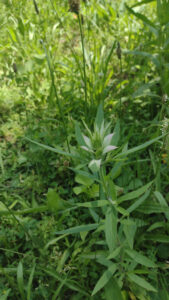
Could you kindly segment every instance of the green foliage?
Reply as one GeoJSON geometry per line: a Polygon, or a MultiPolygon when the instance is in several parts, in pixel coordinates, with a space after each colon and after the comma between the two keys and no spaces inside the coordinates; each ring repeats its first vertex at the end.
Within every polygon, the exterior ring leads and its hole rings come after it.
{"type": "Polygon", "coordinates": [[[104,300],[116,299],[121,300],[165,300],[169,299],[168,280],[169,228],[168,224],[169,214],[168,168],[169,164],[169,109],[168,105],[169,93],[169,58],[168,0],[119,1],[103,0],[81,1],[78,12],[69,11],[69,1],[25,1],[7,0],[1,1],[0,32],[1,41],[0,49],[0,202],[0,300],[17,299],[33,300],[38,299],[79,300],[83,299],[104,300]]]}

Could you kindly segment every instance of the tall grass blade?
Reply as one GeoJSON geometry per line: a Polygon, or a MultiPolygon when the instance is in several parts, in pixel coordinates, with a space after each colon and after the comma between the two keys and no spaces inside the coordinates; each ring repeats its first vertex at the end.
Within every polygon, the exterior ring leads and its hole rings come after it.
{"type": "Polygon", "coordinates": [[[23,273],[23,266],[21,261],[20,261],[18,266],[17,269],[17,279],[18,287],[22,300],[26,300],[24,289],[23,273]]]}
{"type": "Polygon", "coordinates": [[[60,114],[61,117],[64,130],[65,131],[66,139],[68,150],[70,153],[70,149],[67,133],[67,129],[65,124],[66,124],[64,115],[63,111],[59,98],[56,88],[54,77],[54,72],[51,62],[48,52],[44,43],[42,39],[41,41],[42,46],[43,44],[44,53],[45,51],[46,58],[48,65],[51,77],[52,83],[52,84],[54,91],[58,106],[60,114]]]}
{"type": "Polygon", "coordinates": [[[28,282],[27,289],[27,300],[31,300],[31,289],[34,275],[35,271],[36,263],[35,265],[35,261],[31,271],[28,282]]]}
{"type": "Polygon", "coordinates": [[[97,224],[94,224],[82,225],[74,227],[64,230],[55,232],[55,234],[59,235],[68,234],[76,234],[81,232],[85,232],[97,229],[97,228],[99,224],[95,223],[97,224]]]}
{"type": "Polygon", "coordinates": [[[83,68],[84,84],[85,100],[85,119],[87,119],[88,107],[88,101],[87,88],[87,84],[86,67],[85,50],[84,40],[84,36],[82,24],[82,19],[80,14],[78,14],[78,18],[80,31],[81,41],[82,48],[83,60],[83,68]]]}

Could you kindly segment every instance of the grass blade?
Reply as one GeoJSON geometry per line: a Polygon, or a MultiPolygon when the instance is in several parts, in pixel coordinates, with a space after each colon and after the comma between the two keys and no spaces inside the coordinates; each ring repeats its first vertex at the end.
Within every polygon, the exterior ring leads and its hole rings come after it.
{"type": "Polygon", "coordinates": [[[35,265],[36,267],[35,262],[34,264],[31,271],[28,282],[27,289],[27,300],[31,300],[31,287],[32,283],[35,270],[35,265]]]}
{"type": "Polygon", "coordinates": [[[114,278],[112,278],[105,287],[105,300],[113,300],[111,299],[123,300],[122,294],[121,293],[120,288],[117,282],[114,278]]]}
{"type": "Polygon", "coordinates": [[[78,292],[83,295],[89,297],[89,294],[87,292],[77,285],[76,285],[70,280],[69,280],[66,278],[61,277],[63,276],[58,275],[56,271],[51,270],[47,269],[42,269],[45,273],[51,276],[57,280],[62,283],[66,286],[71,290],[78,292]],[[65,282],[65,279],[67,279],[67,280],[65,282]]]}
{"type": "Polygon", "coordinates": [[[23,273],[23,266],[21,261],[20,261],[17,268],[17,281],[19,290],[22,300],[23,300],[27,299],[25,297],[24,288],[23,273]]]}
{"type": "Polygon", "coordinates": [[[96,200],[98,201],[94,201],[82,203],[77,203],[75,204],[79,207],[91,208],[96,207],[103,207],[109,205],[109,201],[107,200],[96,200]]]}
{"type": "Polygon", "coordinates": [[[82,232],[90,231],[95,229],[97,228],[99,224],[95,223],[97,224],[94,224],[82,225],[70,228],[65,230],[54,232],[54,233],[58,235],[67,234],[74,234],[82,232]]]}

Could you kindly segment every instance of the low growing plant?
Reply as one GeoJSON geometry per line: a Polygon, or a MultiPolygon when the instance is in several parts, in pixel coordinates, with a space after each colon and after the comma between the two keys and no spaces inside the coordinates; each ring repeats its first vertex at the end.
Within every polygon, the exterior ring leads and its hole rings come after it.
{"type": "MultiPolygon", "coordinates": [[[[74,186],[75,199],[63,200],[56,191],[49,189],[47,196],[48,204],[46,208],[57,214],[70,213],[75,210],[79,210],[86,215],[86,208],[90,211],[85,219],[86,223],[63,230],[55,231],[53,235],[57,235],[63,239],[70,235],[79,235],[79,249],[75,246],[72,251],[72,257],[74,257],[74,263],[85,270],[86,266],[90,269],[94,262],[97,270],[94,281],[92,277],[92,287],[91,298],[96,299],[104,297],[100,299],[110,299],[115,296],[118,299],[125,299],[126,292],[131,297],[141,299],[154,299],[162,289],[165,296],[167,293],[164,286],[161,285],[159,280],[165,272],[166,262],[164,256],[160,263],[158,257],[160,247],[165,248],[165,243],[169,243],[167,238],[168,227],[166,222],[169,218],[169,210],[168,205],[162,194],[158,191],[153,191],[153,184],[154,180],[141,186],[135,190],[125,193],[122,186],[116,185],[116,180],[122,173],[126,162],[127,156],[145,148],[154,143],[160,140],[162,136],[149,141],[141,145],[128,150],[127,144],[117,147],[120,139],[120,124],[118,121],[112,134],[110,131],[111,125],[105,123],[102,105],[100,105],[95,119],[93,132],[84,124],[88,136],[82,133],[78,124],[76,124],[76,137],[79,147],[75,149],[72,145],[70,153],[32,141],[36,144],[44,148],[69,157],[73,160],[74,168],[70,167],[76,174],[75,181],[81,185],[74,186]],[[80,195],[87,195],[87,201],[84,202],[80,195]]],[[[55,240],[50,243],[55,243],[55,240]]]]}

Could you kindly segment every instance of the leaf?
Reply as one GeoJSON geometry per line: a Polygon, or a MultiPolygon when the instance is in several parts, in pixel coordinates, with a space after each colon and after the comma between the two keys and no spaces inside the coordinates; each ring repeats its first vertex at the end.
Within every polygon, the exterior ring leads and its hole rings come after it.
{"type": "Polygon", "coordinates": [[[143,194],[143,193],[147,191],[148,188],[152,185],[153,181],[152,181],[147,184],[138,189],[127,194],[123,196],[119,197],[117,201],[119,205],[122,202],[126,201],[131,200],[138,197],[143,194]]]}
{"type": "Polygon", "coordinates": [[[86,146],[92,150],[92,145],[91,141],[87,136],[83,135],[83,136],[86,146]]]}
{"type": "Polygon", "coordinates": [[[106,147],[103,149],[103,154],[107,154],[107,153],[116,149],[118,147],[110,145],[106,147]]]}
{"type": "Polygon", "coordinates": [[[130,213],[137,209],[147,198],[150,194],[150,191],[146,191],[148,192],[145,192],[145,194],[133,203],[133,204],[126,210],[130,213]]]}
{"type": "Polygon", "coordinates": [[[169,213],[169,208],[168,208],[164,206],[160,206],[159,204],[155,203],[146,203],[142,205],[138,208],[137,207],[137,211],[138,211],[145,214],[160,213],[169,213]]]}
{"type": "Polygon", "coordinates": [[[3,210],[1,211],[0,209],[0,216],[3,215],[10,215],[11,213],[15,215],[22,215],[26,214],[39,213],[44,212],[48,210],[48,207],[46,206],[38,206],[40,207],[31,208],[17,211],[11,210],[10,211],[6,209],[7,210],[3,210]]]}
{"type": "Polygon", "coordinates": [[[25,297],[24,288],[23,273],[23,266],[21,261],[20,261],[17,268],[17,279],[18,287],[22,300],[23,300],[27,299],[25,297]]]}
{"type": "Polygon", "coordinates": [[[117,282],[113,277],[112,280],[111,278],[105,287],[105,300],[113,300],[111,299],[119,300],[123,300],[123,299],[120,288],[117,282]]]}
{"type": "Polygon", "coordinates": [[[137,275],[133,274],[128,274],[129,279],[134,282],[138,285],[145,289],[149,291],[156,292],[157,292],[155,288],[144,279],[141,277],[137,275]]]}
{"type": "Polygon", "coordinates": [[[50,146],[44,145],[46,144],[39,143],[33,140],[30,140],[32,139],[26,137],[27,138],[24,138],[32,143],[37,145],[47,150],[63,155],[74,158],[79,159],[79,156],[72,154],[68,152],[63,151],[58,148],[54,148],[50,146]]]}
{"type": "Polygon", "coordinates": [[[51,189],[48,189],[47,198],[47,203],[49,210],[51,210],[53,212],[57,212],[57,211],[65,209],[67,207],[68,207],[68,203],[60,197],[58,193],[53,189],[49,188],[51,189]],[[67,203],[67,206],[66,205],[67,203]]]}
{"type": "Polygon", "coordinates": [[[113,136],[111,142],[111,144],[117,146],[120,138],[120,121],[118,120],[116,124],[113,132],[113,136]]]}
{"type": "Polygon", "coordinates": [[[115,208],[117,209],[117,211],[124,216],[129,216],[129,212],[125,209],[119,206],[115,208]]]}
{"type": "Polygon", "coordinates": [[[146,236],[145,234],[145,239],[148,240],[154,241],[162,243],[169,243],[169,237],[168,235],[160,234],[147,234],[146,236]]]}
{"type": "Polygon", "coordinates": [[[93,184],[87,191],[87,195],[88,195],[90,199],[97,198],[99,197],[99,185],[97,184],[93,184]]]}
{"type": "Polygon", "coordinates": [[[104,120],[104,118],[103,105],[101,102],[98,108],[96,117],[95,122],[95,123],[100,130],[102,124],[104,120]]]}
{"type": "Polygon", "coordinates": [[[154,23],[152,22],[144,15],[136,12],[125,3],[125,5],[128,11],[139,19],[143,21],[145,24],[154,29],[155,30],[153,30],[156,35],[158,35],[158,31],[154,23]]]}
{"type": "Polygon", "coordinates": [[[89,294],[84,290],[83,289],[83,288],[78,286],[76,283],[76,286],[72,280],[68,280],[67,278],[63,278],[60,274],[57,274],[57,272],[52,270],[50,270],[46,268],[41,270],[46,273],[56,279],[61,282],[71,290],[78,292],[80,292],[80,294],[82,294],[88,297],[89,297],[89,294]]]}
{"type": "Polygon", "coordinates": [[[73,192],[77,195],[81,194],[82,193],[86,192],[87,188],[86,187],[81,185],[82,186],[77,186],[73,188],[73,192]]]}
{"type": "Polygon", "coordinates": [[[156,268],[158,266],[155,263],[148,258],[143,255],[140,253],[134,250],[132,250],[126,249],[125,251],[130,257],[131,258],[133,259],[138,263],[145,266],[152,268],[156,268]]]}
{"type": "Polygon", "coordinates": [[[65,230],[54,232],[54,233],[58,235],[67,234],[74,234],[86,231],[90,231],[95,229],[97,228],[99,224],[98,223],[94,224],[82,225],[70,228],[65,230]]]}
{"type": "Polygon", "coordinates": [[[7,208],[1,200],[0,203],[0,212],[3,211],[1,212],[6,211],[8,212],[7,208]]]}
{"type": "Polygon", "coordinates": [[[99,200],[95,201],[88,202],[82,203],[76,203],[77,206],[80,207],[92,208],[93,207],[103,207],[109,205],[109,201],[107,200],[99,200]]]}
{"type": "Polygon", "coordinates": [[[125,50],[124,53],[126,54],[130,54],[137,55],[149,58],[155,65],[158,69],[160,66],[160,60],[159,62],[158,56],[154,55],[156,54],[151,54],[147,52],[143,51],[133,50],[125,50]]]}
{"type": "Polygon", "coordinates": [[[132,8],[140,6],[146,4],[156,1],[157,0],[143,0],[143,1],[136,3],[132,6],[132,8]]]}
{"type": "Polygon", "coordinates": [[[27,300],[31,300],[31,288],[34,274],[35,270],[35,265],[36,267],[35,262],[34,264],[31,271],[28,282],[27,289],[27,300]]]}
{"type": "Polygon", "coordinates": [[[123,229],[123,231],[126,237],[128,244],[131,249],[133,249],[134,239],[135,234],[137,229],[137,227],[136,222],[135,224],[132,220],[128,219],[127,220],[123,220],[123,223],[121,224],[124,224],[123,229]],[[124,221],[130,221],[126,223],[124,221]]]}
{"type": "Polygon", "coordinates": [[[161,25],[166,25],[169,21],[169,17],[168,13],[169,9],[169,4],[168,0],[157,0],[157,14],[161,25]]]}
{"type": "Polygon", "coordinates": [[[108,180],[106,177],[107,185],[107,192],[106,190],[108,197],[108,199],[110,199],[116,202],[117,198],[117,192],[118,188],[111,179],[112,178],[108,178],[108,180]]]}
{"type": "MultiPolygon", "coordinates": [[[[71,170],[80,175],[82,175],[81,179],[83,180],[84,180],[83,183],[79,181],[80,182],[76,181],[79,183],[85,184],[85,180],[87,182],[88,179],[92,179],[93,182],[96,181],[100,183],[100,181],[97,177],[97,176],[91,174],[91,173],[84,171],[74,168],[68,168],[71,170]],[[82,178],[83,176],[83,179],[82,178]]],[[[80,177],[76,177],[79,179],[80,181],[80,177]]]]}
{"type": "MultiPolygon", "coordinates": [[[[155,191],[154,194],[159,202],[163,207],[165,207],[169,208],[167,202],[161,193],[157,191],[155,191]]],[[[166,212],[165,215],[167,219],[168,221],[169,219],[169,212],[166,212]]]]}
{"type": "Polygon", "coordinates": [[[103,274],[96,284],[94,289],[92,293],[92,297],[93,296],[97,293],[106,285],[117,269],[117,265],[116,264],[112,264],[103,274]]]}
{"type": "Polygon", "coordinates": [[[93,150],[88,148],[87,146],[81,146],[80,148],[88,152],[93,153],[93,150]]]}
{"type": "Polygon", "coordinates": [[[100,169],[101,165],[101,159],[97,160],[93,159],[92,162],[91,160],[88,166],[90,170],[94,173],[98,173],[100,169]]]}
{"type": "Polygon", "coordinates": [[[85,176],[84,174],[77,174],[75,178],[75,181],[78,183],[88,187],[94,182],[94,179],[90,177],[91,174],[86,172],[85,176]]]}
{"type": "Polygon", "coordinates": [[[66,237],[68,235],[66,234],[64,235],[63,235],[51,240],[45,245],[44,249],[47,250],[49,246],[55,244],[60,240],[66,237]]]}
{"type": "Polygon", "coordinates": [[[165,227],[166,227],[166,223],[164,221],[162,222],[156,222],[151,225],[147,230],[147,232],[150,232],[158,228],[165,227]]]}
{"type": "Polygon", "coordinates": [[[112,252],[116,246],[117,238],[117,218],[115,214],[114,213],[114,209],[112,207],[108,207],[106,214],[105,226],[105,230],[106,242],[108,246],[110,252],[112,252]]]}
{"type": "Polygon", "coordinates": [[[116,155],[114,158],[116,158],[114,159],[118,158],[129,155],[130,154],[138,151],[144,149],[154,143],[166,136],[168,134],[163,134],[165,135],[162,135],[147,142],[141,145],[135,147],[131,149],[116,155]]]}
{"type": "Polygon", "coordinates": [[[110,172],[112,180],[113,180],[118,177],[121,173],[123,164],[125,163],[123,162],[119,161],[121,162],[115,162],[114,166],[111,170],[110,172]]]}
{"type": "Polygon", "coordinates": [[[11,290],[12,289],[9,289],[4,292],[6,293],[0,296],[0,300],[7,300],[9,294],[11,290]]]}
{"type": "Polygon", "coordinates": [[[112,134],[108,134],[104,139],[103,142],[103,146],[104,148],[112,144],[111,141],[114,134],[115,133],[110,133],[112,134]]]}
{"type": "Polygon", "coordinates": [[[68,249],[66,249],[59,260],[56,271],[59,273],[62,271],[66,261],[70,255],[70,250],[68,249]]]}
{"type": "Polygon", "coordinates": [[[79,145],[82,146],[86,146],[86,145],[83,134],[82,133],[79,125],[76,121],[75,126],[75,133],[76,139],[79,145]]]}
{"type": "Polygon", "coordinates": [[[110,260],[116,258],[119,254],[121,250],[122,247],[120,246],[114,250],[113,249],[113,253],[112,251],[109,256],[107,258],[110,260]]]}

